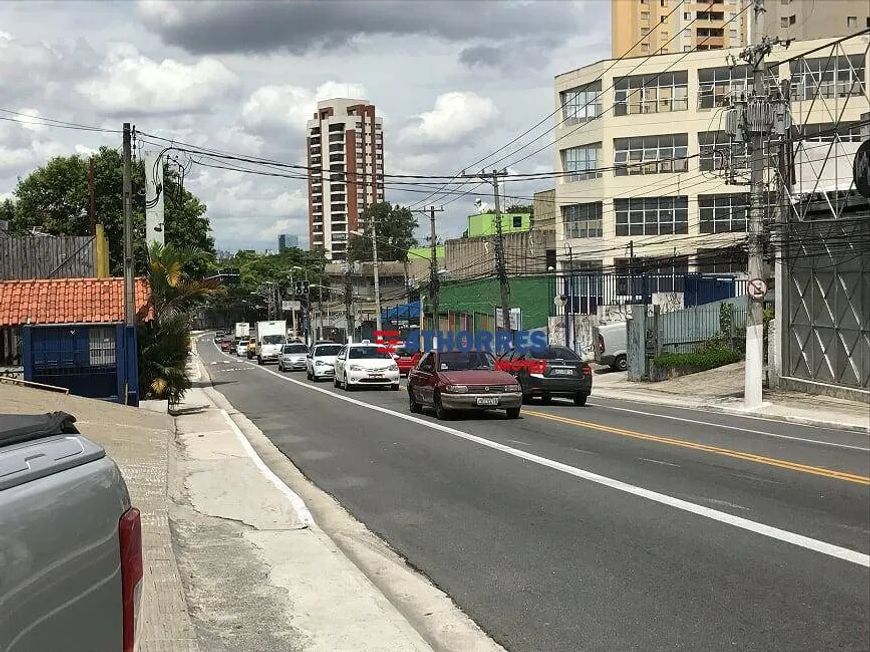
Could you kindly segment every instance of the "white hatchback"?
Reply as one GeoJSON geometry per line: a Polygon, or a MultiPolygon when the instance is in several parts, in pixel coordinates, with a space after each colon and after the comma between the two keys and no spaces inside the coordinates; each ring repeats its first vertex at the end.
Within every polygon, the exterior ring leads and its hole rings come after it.
{"type": "Polygon", "coordinates": [[[339,352],[335,361],[335,367],[334,386],[343,388],[348,391],[356,387],[369,386],[388,386],[396,392],[400,389],[399,381],[400,375],[398,366],[389,352],[383,346],[365,343],[345,345],[339,352]]]}
{"type": "Polygon", "coordinates": [[[315,344],[306,358],[306,372],[309,380],[317,381],[323,378],[333,377],[335,372],[334,368],[336,357],[339,352],[343,347],[339,344],[331,343],[315,344]]]}

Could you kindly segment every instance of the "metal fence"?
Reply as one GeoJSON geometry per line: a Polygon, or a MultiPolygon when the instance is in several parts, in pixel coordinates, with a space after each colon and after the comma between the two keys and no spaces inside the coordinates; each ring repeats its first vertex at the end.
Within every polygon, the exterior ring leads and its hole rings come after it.
{"type": "Polygon", "coordinates": [[[656,312],[655,319],[659,341],[659,349],[661,353],[680,352],[695,352],[713,345],[718,345],[739,351],[744,349],[747,308],[745,302],[737,303],[729,301],[723,301],[667,313],[656,312]]]}
{"type": "Polygon", "coordinates": [[[620,274],[596,273],[554,274],[550,287],[551,299],[564,299],[564,304],[559,301],[551,301],[550,315],[588,315],[597,313],[599,306],[653,303],[653,295],[663,293],[681,295],[682,306],[689,307],[745,295],[746,291],[746,279],[728,275],[686,274],[620,274]]]}

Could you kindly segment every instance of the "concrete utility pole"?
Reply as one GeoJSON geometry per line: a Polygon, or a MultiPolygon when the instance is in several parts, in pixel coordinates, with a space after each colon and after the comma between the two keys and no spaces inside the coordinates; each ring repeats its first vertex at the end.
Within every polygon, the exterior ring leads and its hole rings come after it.
{"type": "Polygon", "coordinates": [[[382,323],[380,293],[377,244],[377,222],[376,215],[373,214],[371,218],[372,228],[373,270],[376,317],[376,330],[382,331],[382,323]]]}
{"type": "Polygon", "coordinates": [[[93,157],[90,157],[88,161],[88,213],[90,229],[92,235],[96,235],[97,229],[97,223],[95,207],[95,190],[93,157]]]}
{"type": "MultiPolygon", "coordinates": [[[[429,296],[432,307],[432,326],[433,330],[438,330],[438,295],[440,280],[438,272],[437,253],[436,219],[435,214],[445,211],[443,207],[436,209],[433,204],[428,210],[424,209],[412,210],[412,213],[419,213],[424,214],[428,213],[430,222],[430,263],[429,296]]],[[[420,306],[420,325],[421,333],[424,327],[423,302],[421,293],[420,306]]]]}
{"type": "Polygon", "coordinates": [[[494,194],[496,237],[495,246],[496,272],[500,285],[500,296],[503,327],[506,331],[511,331],[509,296],[509,282],[506,269],[504,249],[504,238],[500,207],[499,178],[507,176],[507,171],[494,169],[488,173],[484,171],[478,174],[466,174],[463,170],[462,177],[478,178],[492,185],[494,194]]]}
{"type": "Polygon", "coordinates": [[[148,247],[155,243],[164,244],[164,198],[165,194],[164,189],[163,160],[159,153],[152,150],[145,150],[144,155],[145,189],[145,207],[146,229],[145,240],[148,247]]]}
{"type": "Polygon", "coordinates": [[[126,325],[135,325],[135,299],[133,245],[132,202],[131,135],[131,123],[123,123],[123,146],[122,150],[123,160],[123,170],[122,193],[124,259],[123,261],[124,289],[125,321],[126,325]]]}
{"type": "Polygon", "coordinates": [[[344,292],[345,316],[346,343],[352,343],[355,323],[354,315],[352,313],[352,298],[353,289],[351,275],[351,271],[352,261],[346,261],[344,292]]]}

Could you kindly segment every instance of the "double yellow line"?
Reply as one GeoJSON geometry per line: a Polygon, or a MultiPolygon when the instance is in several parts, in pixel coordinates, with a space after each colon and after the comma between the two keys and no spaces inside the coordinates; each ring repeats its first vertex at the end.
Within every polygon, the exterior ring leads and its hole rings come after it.
{"type": "Polygon", "coordinates": [[[548,413],[527,410],[523,410],[523,415],[536,417],[566,424],[590,429],[617,435],[691,449],[804,473],[870,486],[870,477],[808,465],[770,457],[668,437],[648,434],[560,416],[548,413]]]}

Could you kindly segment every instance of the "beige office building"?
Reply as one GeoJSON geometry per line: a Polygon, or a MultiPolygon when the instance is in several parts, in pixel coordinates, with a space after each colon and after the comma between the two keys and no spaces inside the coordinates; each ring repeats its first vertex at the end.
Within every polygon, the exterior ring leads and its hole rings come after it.
{"type": "Polygon", "coordinates": [[[307,123],[307,159],[310,170],[308,177],[309,207],[309,241],[311,249],[323,249],[328,260],[341,260],[345,258],[350,232],[359,229],[366,205],[384,201],[382,119],[376,116],[375,107],[365,100],[351,99],[333,99],[319,102],[314,118],[307,123]]]}
{"type": "MultiPolygon", "coordinates": [[[[556,246],[559,269],[626,269],[631,255],[646,271],[664,273],[692,271],[719,273],[744,271],[745,256],[722,249],[745,239],[748,197],[748,163],[745,150],[731,145],[724,132],[723,101],[728,93],[747,88],[750,73],[745,66],[727,67],[725,56],[738,50],[696,52],[682,59],[680,54],[653,56],[645,59],[605,60],[557,76],[554,82],[558,121],[556,129],[555,168],[560,174],[556,184],[556,246]],[[730,160],[736,185],[726,183],[726,160],[730,160]]],[[[792,112],[796,124],[807,125],[809,140],[856,142],[860,139],[860,114],[868,112],[868,35],[853,38],[835,49],[840,56],[829,58],[831,46],[772,68],[771,75],[792,81],[792,112]],[[831,125],[842,112],[842,123],[836,136],[831,125]]],[[[806,41],[775,49],[768,61],[772,64],[819,48],[829,41],[806,41]]]]}

